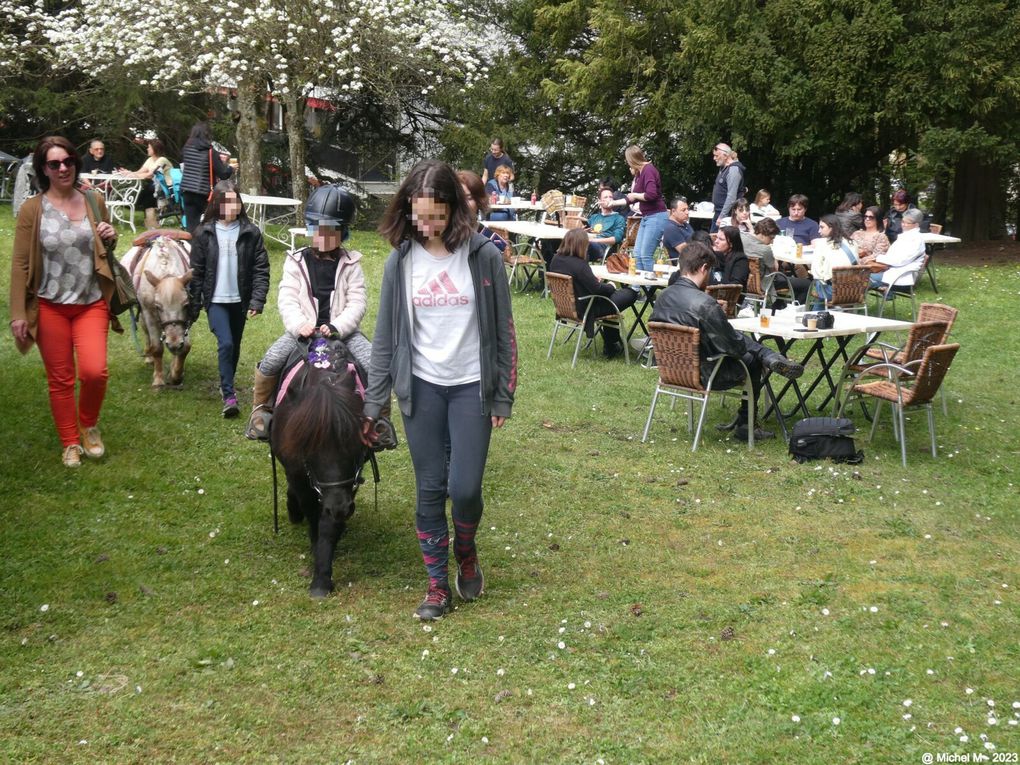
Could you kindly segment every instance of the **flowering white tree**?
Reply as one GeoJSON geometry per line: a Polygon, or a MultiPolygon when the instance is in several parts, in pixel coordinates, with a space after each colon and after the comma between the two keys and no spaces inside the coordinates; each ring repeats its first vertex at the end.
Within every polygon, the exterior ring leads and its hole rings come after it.
{"type": "Polygon", "coordinates": [[[47,19],[44,0],[0,0],[0,83],[15,79],[20,76],[27,61],[46,47],[45,32],[47,28],[47,19]]]}
{"type": "Polygon", "coordinates": [[[290,110],[291,164],[296,196],[304,197],[303,102],[313,87],[325,87],[339,95],[366,90],[385,103],[412,94],[426,99],[440,87],[456,84],[468,89],[487,74],[482,55],[490,40],[482,25],[471,19],[460,0],[267,0],[253,3],[230,0],[178,0],[173,3],[153,3],[149,0],[80,0],[47,22],[47,35],[57,54],[57,65],[80,69],[95,77],[128,77],[155,89],[184,92],[222,86],[237,88],[239,116],[237,135],[244,191],[256,191],[260,182],[258,108],[267,91],[278,94],[290,110]]]}

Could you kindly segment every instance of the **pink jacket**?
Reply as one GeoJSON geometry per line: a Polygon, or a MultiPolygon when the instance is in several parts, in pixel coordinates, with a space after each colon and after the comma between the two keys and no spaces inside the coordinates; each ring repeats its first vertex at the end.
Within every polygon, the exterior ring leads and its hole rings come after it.
{"type": "MultiPolygon", "coordinates": [[[[344,339],[356,331],[367,309],[367,291],[360,261],[362,254],[356,251],[346,251],[341,257],[337,268],[335,285],[331,300],[330,313],[330,323],[344,339]]],[[[310,324],[315,325],[318,314],[318,302],[313,294],[309,276],[304,260],[305,249],[287,254],[278,294],[278,309],[287,332],[296,336],[300,327],[310,324]]]]}

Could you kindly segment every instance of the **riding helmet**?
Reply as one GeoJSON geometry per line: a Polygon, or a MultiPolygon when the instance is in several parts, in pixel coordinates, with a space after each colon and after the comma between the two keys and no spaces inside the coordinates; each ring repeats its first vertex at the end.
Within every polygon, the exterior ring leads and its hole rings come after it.
{"type": "Polygon", "coordinates": [[[355,219],[356,211],[356,198],[346,189],[336,184],[326,184],[315,189],[308,198],[305,208],[305,219],[310,235],[319,225],[334,226],[341,230],[342,239],[346,240],[349,234],[349,228],[355,219]]]}

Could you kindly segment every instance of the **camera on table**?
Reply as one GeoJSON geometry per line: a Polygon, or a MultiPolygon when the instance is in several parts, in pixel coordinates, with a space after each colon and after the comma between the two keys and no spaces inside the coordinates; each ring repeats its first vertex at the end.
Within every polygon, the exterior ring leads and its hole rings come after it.
{"type": "Polygon", "coordinates": [[[803,314],[801,318],[802,325],[806,327],[813,318],[816,322],[816,328],[820,330],[833,328],[834,324],[834,317],[832,313],[828,311],[820,311],[816,312],[808,312],[803,314]]]}

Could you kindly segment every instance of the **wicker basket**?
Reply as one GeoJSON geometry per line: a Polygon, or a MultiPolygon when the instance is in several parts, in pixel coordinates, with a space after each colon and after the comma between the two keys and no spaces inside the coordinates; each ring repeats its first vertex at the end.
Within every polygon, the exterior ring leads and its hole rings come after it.
{"type": "Polygon", "coordinates": [[[541,198],[543,204],[547,212],[552,213],[557,213],[563,210],[565,206],[565,200],[564,195],[561,191],[553,189],[544,193],[541,198]]]}

